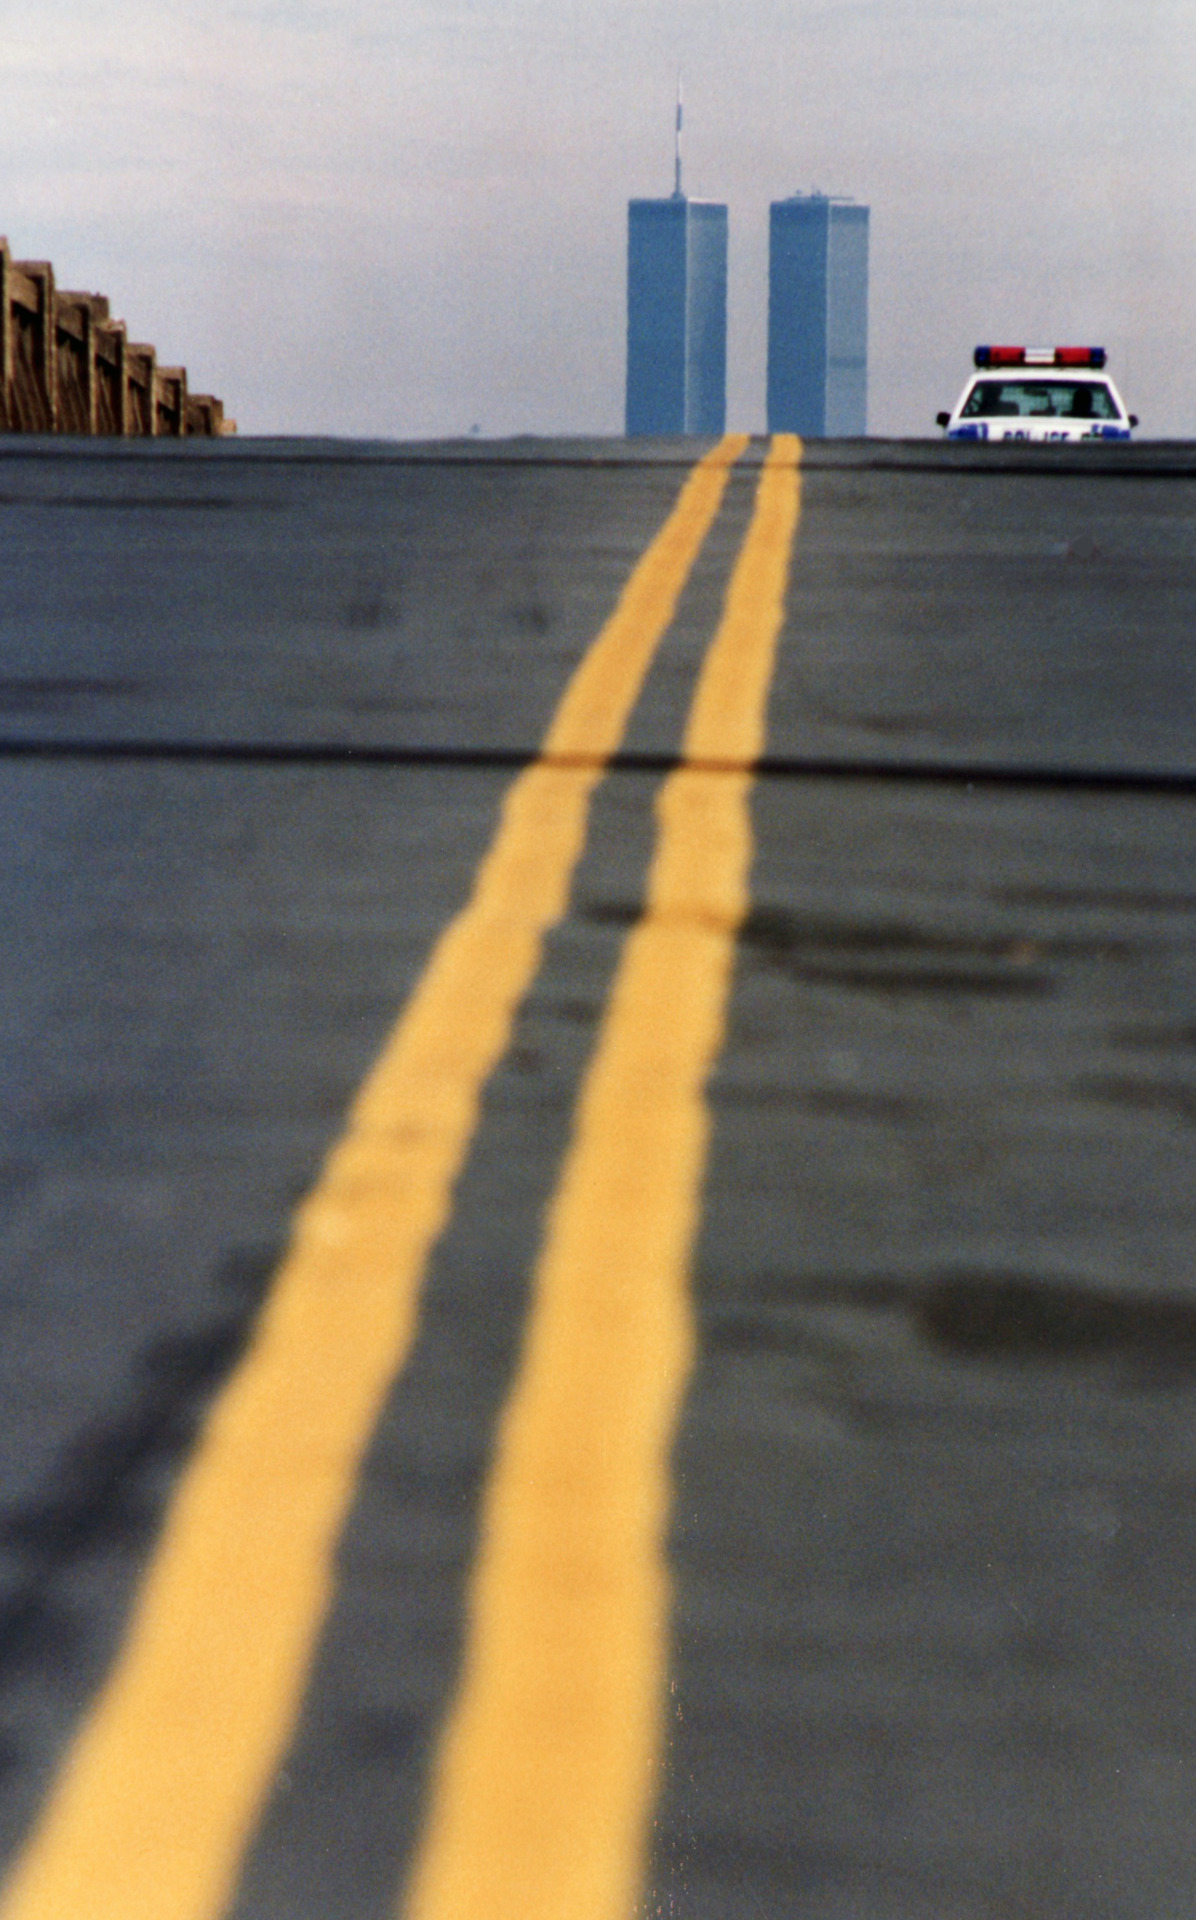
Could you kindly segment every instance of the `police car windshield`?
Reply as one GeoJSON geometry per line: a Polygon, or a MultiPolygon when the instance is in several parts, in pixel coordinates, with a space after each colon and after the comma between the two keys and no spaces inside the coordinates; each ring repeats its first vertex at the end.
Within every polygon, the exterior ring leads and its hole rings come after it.
{"type": "Polygon", "coordinates": [[[1031,381],[1005,380],[981,380],[974,384],[963,409],[963,417],[985,416],[1055,417],[1110,420],[1121,417],[1107,385],[1099,382],[1067,380],[1031,381]]]}

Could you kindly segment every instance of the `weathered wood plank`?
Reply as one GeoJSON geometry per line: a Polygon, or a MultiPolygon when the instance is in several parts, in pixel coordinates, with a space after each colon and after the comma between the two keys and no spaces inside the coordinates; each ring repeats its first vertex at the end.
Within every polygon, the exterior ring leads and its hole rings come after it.
{"type": "Polygon", "coordinates": [[[225,419],[222,403],[209,395],[189,397],[185,367],[159,366],[153,345],[129,342],[124,321],[112,321],[109,298],[96,292],[56,289],[50,261],[13,260],[7,240],[0,236],[0,432],[60,432],[113,435],[215,436],[235,431],[235,423],[225,419]]]}

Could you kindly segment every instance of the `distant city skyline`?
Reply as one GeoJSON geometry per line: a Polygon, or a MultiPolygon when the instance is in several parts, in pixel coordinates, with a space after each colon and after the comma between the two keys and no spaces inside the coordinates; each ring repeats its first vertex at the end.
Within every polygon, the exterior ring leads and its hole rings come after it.
{"type": "Polygon", "coordinates": [[[670,190],[675,74],[686,73],[686,190],[729,207],[727,425],[757,431],[765,426],[768,206],[799,189],[851,194],[873,208],[868,426],[873,433],[934,433],[934,413],[955,401],[979,339],[1099,341],[1144,434],[1196,434],[1196,361],[1187,341],[1196,292],[1196,123],[1191,107],[1190,8],[1179,0],[1141,0],[1133,9],[1078,0],[989,0],[983,15],[956,0],[741,0],[733,11],[717,0],[434,0],[129,0],[39,0],[36,7],[0,0],[0,140],[6,189],[0,219],[17,255],[52,258],[64,285],[99,289],[201,387],[222,394],[244,430],[421,436],[466,433],[622,431],[627,201],[670,190]]]}
{"type": "Polygon", "coordinates": [[[670,434],[722,435],[726,421],[727,208],[722,202],[691,199],[683,193],[679,147],[673,193],[668,199],[633,199],[628,206],[627,336],[625,430],[628,436],[670,434]]]}
{"type": "Polygon", "coordinates": [[[807,437],[858,437],[867,433],[868,286],[869,208],[850,199],[799,193],[771,203],[768,290],[767,425],[770,432],[794,432],[807,437]]]}

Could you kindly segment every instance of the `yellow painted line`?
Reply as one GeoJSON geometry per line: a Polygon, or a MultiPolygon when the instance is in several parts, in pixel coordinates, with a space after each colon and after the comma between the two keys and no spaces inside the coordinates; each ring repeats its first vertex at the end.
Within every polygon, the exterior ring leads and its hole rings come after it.
{"type": "Polygon", "coordinates": [[[752,838],[749,805],[753,763],[764,747],[767,702],[800,503],[797,439],[776,436],[761,476],[753,518],[733,572],[721,621],[701,672],[684,739],[688,759],[729,764],[730,772],[681,767],[663,784],[644,915],[627,939],[584,1085],[537,1267],[526,1344],[500,1427],[470,1598],[462,1682],[439,1747],[428,1814],[403,1910],[407,1920],[629,1920],[636,1909],[661,1750],[670,1594],[663,1547],[669,1508],[669,1453],[694,1347],[688,1283],[710,1127],[704,1087],[723,1038],[737,933],[748,907],[752,838]]]}
{"type": "Polygon", "coordinates": [[[217,1400],[172,1501],[121,1652],[0,1902],[1,1920],[210,1920],[225,1909],[256,1819],[296,1722],[308,1670],[332,1594],[334,1550],[380,1405],[413,1341],[423,1269],[450,1212],[454,1184],[475,1129],[483,1086],[504,1052],[519,1005],[539,966],[544,936],[563,913],[586,830],[590,796],[625,725],[747,438],[729,437],[698,464],[567,688],[544,741],[543,756],[513,783],[469,902],[442,936],[295,1223],[292,1239],[246,1356],[217,1400]]]}

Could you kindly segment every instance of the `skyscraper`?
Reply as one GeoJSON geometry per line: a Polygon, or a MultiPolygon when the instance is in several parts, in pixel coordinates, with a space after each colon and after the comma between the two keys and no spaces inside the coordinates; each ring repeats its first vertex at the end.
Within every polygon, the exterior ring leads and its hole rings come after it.
{"type": "Polygon", "coordinates": [[[628,435],[689,433],[716,436],[724,432],[726,367],[727,207],[722,203],[689,199],[682,190],[680,141],[682,108],[679,88],[674,192],[669,199],[631,199],[628,210],[628,259],[626,429],[628,435]]]}
{"type": "Polygon", "coordinates": [[[767,414],[769,432],[790,431],[809,437],[864,435],[866,429],[867,315],[869,207],[815,192],[772,203],[770,211],[767,414]]]}

